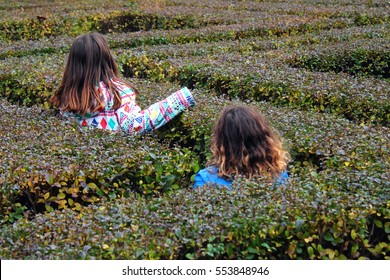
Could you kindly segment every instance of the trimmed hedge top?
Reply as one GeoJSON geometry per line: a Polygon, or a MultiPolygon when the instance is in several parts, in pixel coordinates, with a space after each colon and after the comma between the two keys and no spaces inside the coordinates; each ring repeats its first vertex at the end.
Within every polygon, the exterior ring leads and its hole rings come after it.
{"type": "Polygon", "coordinates": [[[0,4],[0,93],[0,141],[0,259],[17,259],[390,259],[390,190],[389,75],[389,2],[382,0],[360,2],[340,1],[336,4],[324,1],[213,1],[197,0],[189,2],[179,0],[117,1],[50,2],[40,1],[15,1],[0,4]],[[184,85],[192,89],[198,105],[179,116],[157,131],[143,136],[82,128],[61,117],[48,101],[60,80],[67,53],[75,35],[91,31],[105,32],[124,76],[139,88],[138,103],[143,109],[184,85]],[[231,191],[210,187],[192,190],[192,177],[208,161],[212,127],[224,107],[233,104],[249,104],[262,112],[281,136],[292,157],[288,167],[289,183],[279,188],[268,181],[237,178],[231,191]]]}
{"type": "MultiPolygon", "coordinates": [[[[26,108],[14,106],[3,101],[2,116],[11,129],[2,133],[2,139],[6,139],[0,151],[4,163],[1,172],[3,219],[13,221],[14,212],[19,213],[26,209],[30,215],[55,208],[75,208],[74,203],[82,204],[95,202],[106,196],[113,198],[126,196],[131,192],[147,195],[170,191],[187,186],[190,178],[205,162],[209,155],[208,151],[211,129],[220,111],[231,102],[215,97],[211,99],[212,93],[194,91],[198,104],[197,108],[184,114],[170,123],[163,129],[145,138],[131,137],[124,135],[80,128],[46,110],[36,107],[26,108]],[[17,209],[11,207],[18,203],[17,209]],[[31,143],[30,139],[38,139],[31,143]]],[[[390,147],[387,128],[377,129],[373,127],[356,125],[347,121],[330,116],[308,112],[301,112],[286,108],[276,108],[264,103],[254,104],[280,132],[290,150],[293,160],[290,167],[290,172],[300,174],[302,168],[322,173],[331,180],[340,180],[339,176],[357,169],[355,181],[367,176],[366,180],[378,183],[377,194],[385,193],[389,180],[387,172],[389,168],[387,155],[390,147]]],[[[165,93],[174,91],[175,86],[168,84],[158,84],[145,81],[136,80],[140,90],[139,104],[144,107],[162,98],[165,93]]]]}
{"type": "Polygon", "coordinates": [[[4,237],[0,240],[1,258],[27,259],[344,259],[389,258],[390,250],[387,237],[390,229],[390,215],[388,207],[382,201],[372,200],[370,196],[351,194],[329,183],[320,177],[303,177],[290,180],[288,187],[278,188],[263,182],[235,182],[232,190],[204,187],[197,191],[180,190],[169,196],[148,199],[142,198],[130,198],[111,201],[102,200],[102,204],[84,208],[78,213],[69,210],[57,211],[44,215],[39,215],[32,221],[22,220],[9,227],[0,229],[0,233],[4,237]]]}

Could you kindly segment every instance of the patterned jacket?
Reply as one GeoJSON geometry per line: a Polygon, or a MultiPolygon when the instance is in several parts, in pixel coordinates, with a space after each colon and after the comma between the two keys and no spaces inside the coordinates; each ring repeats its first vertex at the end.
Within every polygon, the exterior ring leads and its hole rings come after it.
{"type": "Polygon", "coordinates": [[[102,101],[104,101],[105,107],[103,111],[88,113],[84,115],[80,115],[68,112],[63,113],[64,116],[75,118],[81,126],[88,126],[115,131],[122,130],[130,134],[136,132],[140,133],[149,132],[162,126],[187,108],[196,104],[190,91],[185,87],[169,96],[165,99],[152,105],[143,111],[136,103],[136,96],[134,90],[125,85],[120,83],[115,83],[120,92],[120,96],[122,100],[121,105],[117,110],[112,109],[114,102],[107,86],[101,81],[100,86],[102,94],[102,101]]]}

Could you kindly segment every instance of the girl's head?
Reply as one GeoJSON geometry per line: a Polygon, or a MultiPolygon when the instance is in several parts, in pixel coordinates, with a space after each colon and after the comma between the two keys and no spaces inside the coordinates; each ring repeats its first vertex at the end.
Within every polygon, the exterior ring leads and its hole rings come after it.
{"type": "Polygon", "coordinates": [[[120,98],[115,88],[112,84],[112,80],[117,78],[119,72],[117,64],[110,50],[106,40],[102,34],[96,33],[90,33],[79,36],[75,39],[72,45],[64,71],[61,84],[52,99],[53,104],[64,111],[69,111],[81,114],[84,114],[89,111],[91,112],[98,111],[104,105],[100,99],[100,94],[98,88],[100,82],[104,82],[109,87],[114,99],[114,107],[117,108],[120,104],[120,98]]]}
{"type": "Polygon", "coordinates": [[[252,177],[260,175],[275,176],[286,169],[288,158],[287,152],[283,150],[281,141],[278,135],[271,128],[261,114],[251,107],[241,106],[231,106],[224,109],[213,130],[211,147],[212,157],[210,164],[218,166],[218,175],[227,178],[236,175],[242,175],[248,177],[252,177]]]}

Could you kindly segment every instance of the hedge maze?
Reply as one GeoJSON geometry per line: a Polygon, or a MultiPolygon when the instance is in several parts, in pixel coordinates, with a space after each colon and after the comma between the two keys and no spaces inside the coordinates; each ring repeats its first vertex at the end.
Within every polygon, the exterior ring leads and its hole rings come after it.
{"type": "Polygon", "coordinates": [[[0,4],[0,163],[0,259],[390,259],[390,133],[389,129],[390,109],[390,33],[389,2],[384,0],[360,1],[281,1],[191,1],[173,0],[123,1],[51,1],[37,0],[33,1],[13,1],[0,4]],[[105,34],[125,79],[136,85],[140,92],[138,103],[144,108],[185,85],[192,90],[197,104],[161,129],[146,135],[128,135],[79,127],[70,120],[64,119],[48,101],[60,81],[67,53],[75,35],[96,31],[105,34]],[[236,179],[232,191],[210,187],[194,191],[192,187],[193,176],[208,160],[211,129],[221,110],[229,104],[250,104],[262,112],[280,134],[292,158],[287,169],[290,175],[288,184],[280,188],[262,180],[236,179]]]}

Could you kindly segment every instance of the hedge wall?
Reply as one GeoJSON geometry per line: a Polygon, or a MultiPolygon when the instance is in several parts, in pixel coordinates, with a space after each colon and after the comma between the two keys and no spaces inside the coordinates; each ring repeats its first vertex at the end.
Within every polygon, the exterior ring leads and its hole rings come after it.
{"type": "Polygon", "coordinates": [[[0,242],[2,258],[27,259],[367,259],[381,259],[389,257],[388,235],[390,230],[389,213],[389,205],[371,198],[371,194],[361,191],[357,194],[352,194],[336,187],[323,178],[312,176],[291,179],[287,188],[280,188],[260,182],[237,182],[231,191],[210,187],[206,187],[200,191],[180,190],[170,196],[149,199],[141,198],[130,198],[107,201],[84,208],[78,213],[68,209],[37,216],[33,221],[23,220],[0,230],[3,237],[0,242]]]}
{"type": "Polygon", "coordinates": [[[389,29],[388,2],[383,0],[362,2],[340,1],[335,3],[305,1],[190,1],[107,1],[70,1],[53,4],[45,1],[1,3],[0,46],[0,225],[0,259],[390,259],[389,128],[389,29]],[[141,107],[146,107],[184,86],[191,87],[198,105],[183,113],[158,131],[142,136],[82,128],[61,117],[48,101],[59,82],[67,53],[75,35],[91,31],[104,32],[125,78],[140,89],[138,100],[141,107]],[[279,188],[267,181],[236,180],[232,191],[210,187],[196,191],[192,190],[192,177],[208,160],[211,129],[221,110],[230,104],[249,104],[261,111],[279,133],[292,158],[288,166],[289,183],[279,188]]]}
{"type": "MultiPolygon", "coordinates": [[[[247,50],[243,53],[220,54],[225,48],[210,49],[217,54],[211,55],[206,51],[188,56],[196,45],[189,43],[185,52],[180,53],[180,49],[175,45],[170,45],[168,53],[177,50],[177,54],[173,54],[168,58],[159,57],[159,52],[135,52],[131,53],[118,49],[118,60],[125,75],[152,79],[156,81],[170,80],[186,86],[216,90],[220,94],[226,94],[234,98],[257,100],[266,100],[277,105],[286,105],[297,108],[311,109],[319,112],[334,113],[358,122],[372,122],[388,126],[389,120],[389,83],[387,79],[371,78],[330,73],[312,72],[305,70],[299,70],[276,58],[280,53],[279,49],[262,52],[247,50]]],[[[0,62],[2,69],[0,76],[1,95],[26,105],[45,103],[58,82],[63,64],[64,55],[57,55],[28,56],[20,58],[9,58],[0,62]]],[[[369,69],[375,69],[386,78],[388,57],[385,52],[378,52],[362,51],[366,56],[353,65],[354,69],[361,69],[362,74],[369,69]],[[373,64],[369,62],[376,59],[375,54],[379,54],[379,60],[373,64]],[[358,67],[363,61],[368,63],[367,67],[358,67]]],[[[379,41],[374,41],[369,44],[374,44],[379,41]]]]}
{"type": "MultiPolygon", "coordinates": [[[[12,227],[4,226],[3,258],[224,258],[385,258],[388,254],[388,214],[389,184],[387,155],[389,144],[385,137],[388,132],[369,127],[363,127],[330,116],[274,107],[262,102],[256,105],[280,132],[293,157],[289,170],[292,179],[283,191],[262,182],[249,183],[244,181],[237,184],[237,191],[260,192],[260,196],[225,192],[220,190],[213,194],[192,192],[190,178],[203,164],[208,155],[207,151],[211,127],[221,108],[233,102],[215,97],[210,100],[211,93],[196,92],[198,109],[184,114],[164,129],[146,137],[137,138],[76,127],[71,123],[60,119],[50,111],[36,107],[22,108],[6,103],[2,106],[12,128],[9,134],[2,134],[6,142],[1,153],[8,163],[3,168],[2,187],[2,200],[3,223],[18,220],[12,227]],[[118,213],[118,219],[102,214],[101,219],[113,221],[109,223],[97,223],[94,216],[87,213],[124,204],[117,199],[128,197],[128,211],[140,210],[133,212],[118,213]],[[278,207],[287,207],[283,221],[291,225],[280,228],[281,220],[269,217],[270,213],[281,214],[264,206],[264,201],[268,201],[270,207],[278,204],[262,197],[263,193],[279,201],[278,207]],[[28,235],[34,224],[41,230],[28,239],[22,237],[28,235]],[[193,228],[188,229],[186,215],[193,215],[193,228]],[[291,210],[285,196],[289,196],[297,212],[291,210]],[[224,197],[229,197],[231,202],[221,208],[212,206],[229,201],[224,197]],[[39,145],[31,141],[31,134],[38,135],[39,145]],[[120,229],[122,233],[106,231],[106,227],[120,229]],[[200,213],[211,207],[207,216],[199,218],[200,213]],[[236,214],[240,213],[234,226],[229,223],[236,214]],[[142,220],[141,209],[147,213],[144,219],[149,221],[150,225],[142,220]],[[155,244],[155,235],[166,236],[155,244]],[[131,216],[138,222],[122,222],[131,216]],[[122,236],[116,241],[107,242],[114,236],[122,236]],[[203,234],[198,235],[200,229],[211,229],[203,234]],[[225,235],[218,234],[216,229],[224,229],[225,235]],[[259,234],[259,225],[264,225],[263,233],[259,234]],[[88,229],[86,235],[79,233],[83,228],[88,229]],[[60,240],[72,240],[73,246],[60,240]],[[72,209],[58,213],[55,209],[72,209]],[[247,213],[248,205],[256,208],[247,213]],[[210,222],[211,217],[215,217],[215,225],[210,222]],[[52,231],[51,227],[65,230],[52,231]],[[308,227],[301,227],[305,220],[308,227]],[[302,207],[304,200],[308,209],[302,207]],[[91,229],[90,224],[99,225],[91,229]],[[227,217],[221,220],[221,214],[227,217]],[[84,207],[90,204],[97,206],[84,207]],[[44,212],[51,214],[35,214],[44,212]]],[[[176,87],[169,84],[157,84],[140,80],[134,80],[141,90],[140,103],[143,107],[176,87]]]]}
{"type": "Polygon", "coordinates": [[[81,205],[99,201],[101,197],[107,196],[111,198],[130,196],[133,192],[146,195],[163,192],[167,193],[187,184],[194,170],[197,160],[189,149],[175,147],[161,140],[150,137],[128,137],[124,135],[107,133],[103,131],[92,131],[80,128],[50,111],[46,111],[36,107],[28,108],[16,107],[3,101],[1,108],[2,120],[8,129],[1,132],[1,137],[4,144],[0,150],[2,161],[0,181],[1,187],[1,212],[0,216],[2,223],[20,218],[22,213],[31,216],[44,211],[52,211],[56,209],[70,208],[78,210],[81,205]]]}

